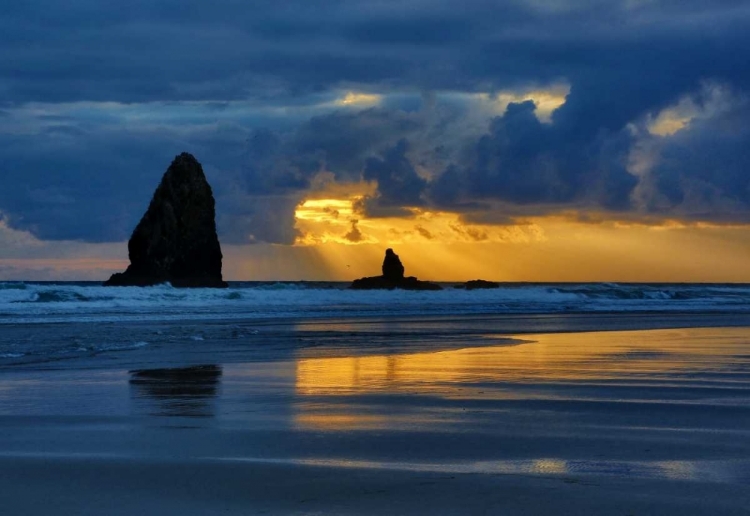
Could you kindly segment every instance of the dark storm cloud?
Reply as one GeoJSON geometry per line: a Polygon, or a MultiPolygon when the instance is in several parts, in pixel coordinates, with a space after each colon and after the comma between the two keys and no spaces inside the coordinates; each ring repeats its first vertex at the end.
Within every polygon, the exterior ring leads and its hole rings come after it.
{"type": "Polygon", "coordinates": [[[428,45],[446,46],[460,42],[470,41],[472,37],[472,29],[477,25],[470,20],[459,16],[444,16],[424,13],[419,16],[400,18],[380,17],[356,22],[344,30],[343,35],[348,40],[360,43],[398,45],[402,44],[423,46],[428,45]]]}
{"type": "Polygon", "coordinates": [[[658,148],[655,163],[644,183],[644,199],[646,212],[667,216],[676,216],[687,219],[722,222],[750,222],[750,105],[746,102],[740,106],[706,119],[693,121],[689,127],[664,140],[658,148]]]}
{"type": "Polygon", "coordinates": [[[750,6],[744,1],[518,1],[388,0],[264,1],[137,0],[123,4],[90,0],[12,0],[4,2],[0,28],[0,210],[13,227],[28,230],[43,239],[124,240],[142,213],[158,179],[175,154],[188,149],[202,161],[216,192],[220,231],[226,240],[291,243],[296,237],[294,210],[321,171],[332,172],[337,182],[377,181],[377,196],[362,202],[366,214],[405,214],[404,207],[426,205],[470,214],[477,220],[505,220],[514,212],[540,213],[575,208],[716,220],[747,220],[748,110],[743,106],[708,115],[663,140],[631,129],[713,80],[732,89],[736,103],[750,92],[750,6]],[[531,103],[516,103],[477,132],[463,97],[436,117],[435,96],[539,87],[559,82],[570,84],[570,95],[548,125],[538,122],[531,103]],[[356,111],[335,104],[335,99],[347,90],[386,94],[379,108],[356,111]],[[659,150],[652,166],[640,176],[627,173],[631,155],[646,139],[659,150]],[[105,102],[118,104],[47,113],[39,104],[105,102]],[[124,105],[138,111],[126,117],[113,114],[124,105]],[[498,203],[514,208],[502,213],[488,209],[498,203]],[[233,114],[240,100],[249,114],[233,114]],[[416,169],[429,171],[431,179],[420,178],[416,169]],[[309,106],[330,104],[323,113],[309,106]]]}
{"type": "Polygon", "coordinates": [[[509,105],[505,114],[492,122],[488,133],[480,138],[468,155],[468,165],[463,168],[452,165],[432,183],[433,199],[439,204],[455,208],[458,202],[475,200],[492,199],[518,204],[561,204],[585,203],[611,210],[621,210],[628,207],[630,194],[636,183],[636,178],[627,171],[626,166],[632,138],[625,130],[611,135],[605,129],[593,138],[583,140],[553,124],[542,124],[534,114],[536,107],[532,101],[509,105]]]}
{"type": "Polygon", "coordinates": [[[418,119],[404,112],[378,109],[369,109],[355,113],[339,112],[314,117],[292,131],[281,132],[264,129],[254,130],[248,139],[246,151],[243,161],[241,179],[243,188],[258,194],[270,194],[282,191],[308,189],[315,174],[324,171],[332,172],[338,181],[359,181],[365,161],[377,150],[386,148],[403,135],[416,131],[420,127],[418,119]]]}
{"type": "MultiPolygon", "coordinates": [[[[193,152],[201,161],[217,197],[234,194],[234,184],[228,172],[243,158],[248,132],[236,127],[218,126],[187,131],[172,127],[141,127],[129,129],[116,124],[86,124],[45,127],[36,133],[4,136],[0,139],[0,174],[6,186],[0,190],[0,210],[13,228],[30,231],[39,238],[53,240],[80,240],[94,242],[122,241],[127,239],[145,210],[162,175],[176,154],[186,150],[193,152]]],[[[218,203],[218,211],[221,215],[233,207],[232,202],[218,203]]],[[[238,216],[247,216],[246,211],[234,210],[238,216]]],[[[246,227],[246,235],[253,231],[246,227]]]]}
{"type": "Polygon", "coordinates": [[[217,210],[217,224],[219,233],[223,242],[235,244],[248,244],[264,242],[287,244],[292,244],[300,234],[295,228],[295,208],[302,199],[300,195],[296,195],[291,193],[286,195],[258,196],[239,191],[225,192],[217,198],[217,205],[223,206],[221,210],[217,210]]]}
{"type": "Polygon", "coordinates": [[[532,2],[391,1],[374,4],[366,1],[292,2],[214,2],[159,0],[129,2],[126,8],[117,4],[78,0],[70,2],[33,0],[6,3],[0,27],[0,79],[5,99],[13,101],[111,100],[126,101],[197,99],[216,100],[283,95],[287,98],[352,83],[424,89],[491,89],[532,81],[545,81],[560,77],[614,85],[626,78],[627,87],[656,98],[664,94],[634,82],[663,83],[668,91],[686,87],[705,74],[735,77],[743,71],[746,54],[748,8],[740,2],[643,3],[631,8],[632,2],[532,2]]]}
{"type": "Polygon", "coordinates": [[[384,207],[401,206],[419,206],[423,204],[421,197],[427,185],[427,181],[418,175],[414,167],[407,157],[408,143],[405,139],[401,139],[395,146],[387,150],[382,157],[369,158],[366,162],[363,177],[367,181],[377,181],[377,195],[376,199],[377,204],[384,207]]]}
{"type": "Polygon", "coordinates": [[[145,209],[159,177],[157,162],[168,164],[169,142],[152,140],[144,135],[119,134],[117,138],[112,140],[92,135],[84,140],[66,135],[52,135],[48,133],[38,137],[19,136],[0,138],[0,174],[4,179],[4,188],[0,189],[0,208],[6,215],[11,226],[32,232],[42,239],[63,239],[97,241],[123,240],[128,237],[139,217],[145,209]]]}
{"type": "Polygon", "coordinates": [[[287,152],[300,156],[314,155],[319,157],[318,165],[332,172],[341,180],[358,180],[361,175],[364,161],[371,156],[373,152],[391,145],[400,138],[416,131],[422,127],[419,118],[399,110],[369,109],[354,113],[335,113],[330,115],[315,117],[300,127],[290,143],[291,147],[287,152]]]}

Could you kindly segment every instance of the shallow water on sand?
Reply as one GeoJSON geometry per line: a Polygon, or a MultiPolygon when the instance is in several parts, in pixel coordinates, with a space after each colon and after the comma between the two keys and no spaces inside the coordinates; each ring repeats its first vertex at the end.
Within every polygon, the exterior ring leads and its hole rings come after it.
{"type": "Polygon", "coordinates": [[[83,497],[92,495],[107,514],[126,514],[146,502],[164,512],[209,513],[219,505],[237,513],[269,511],[274,514],[419,514],[558,513],[621,514],[745,514],[750,496],[750,328],[695,328],[690,329],[506,335],[494,345],[452,345],[440,351],[405,352],[406,348],[347,351],[341,341],[289,350],[289,355],[272,361],[209,363],[176,368],[17,370],[0,375],[0,498],[39,515],[55,503],[74,512],[84,503],[59,491],[73,482],[83,497]],[[151,478],[159,468],[168,468],[168,474],[151,478]]]}

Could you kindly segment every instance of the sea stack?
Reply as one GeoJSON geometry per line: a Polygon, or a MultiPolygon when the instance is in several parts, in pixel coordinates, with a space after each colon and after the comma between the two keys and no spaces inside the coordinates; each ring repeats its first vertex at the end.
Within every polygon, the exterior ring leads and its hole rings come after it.
{"type": "Polygon", "coordinates": [[[398,256],[390,247],[386,251],[384,260],[382,266],[382,275],[378,276],[361,278],[353,281],[349,288],[363,290],[383,289],[428,290],[443,290],[440,286],[434,283],[419,280],[415,277],[404,277],[405,269],[398,256]]]}
{"type": "Polygon", "coordinates": [[[190,153],[182,153],[176,157],[164,175],[154,194],[146,212],[136,227],[128,243],[130,264],[124,273],[115,273],[104,286],[146,286],[168,282],[175,287],[205,287],[222,288],[227,286],[222,277],[222,254],[216,230],[214,197],[200,164],[190,153]]]}
{"type": "Polygon", "coordinates": [[[466,290],[485,289],[496,289],[500,287],[500,284],[496,282],[479,279],[471,280],[466,282],[462,285],[456,288],[465,288],[466,290]]]}
{"type": "Polygon", "coordinates": [[[404,272],[405,270],[397,254],[390,248],[386,250],[385,258],[382,265],[382,276],[387,280],[396,282],[404,280],[404,272]]]}

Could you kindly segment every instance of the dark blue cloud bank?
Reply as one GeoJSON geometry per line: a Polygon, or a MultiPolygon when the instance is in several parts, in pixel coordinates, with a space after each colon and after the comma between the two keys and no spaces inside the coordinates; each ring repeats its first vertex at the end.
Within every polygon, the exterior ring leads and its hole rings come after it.
{"type": "Polygon", "coordinates": [[[325,171],[339,184],[375,181],[378,190],[360,206],[369,216],[405,214],[405,206],[457,211],[470,221],[503,223],[522,216],[563,212],[653,221],[669,218],[725,223],[750,222],[750,10],[746,1],[475,1],[265,1],[139,0],[120,4],[90,0],[4,1],[0,31],[0,212],[8,224],[47,240],[118,241],[126,239],[173,155],[187,149],[203,162],[218,197],[219,225],[224,241],[290,243],[295,239],[294,209],[325,171]],[[547,120],[527,92],[548,90],[563,84],[569,94],[547,120]],[[498,110],[493,98],[515,100],[498,110]],[[371,95],[346,99],[347,92],[371,95]]]}

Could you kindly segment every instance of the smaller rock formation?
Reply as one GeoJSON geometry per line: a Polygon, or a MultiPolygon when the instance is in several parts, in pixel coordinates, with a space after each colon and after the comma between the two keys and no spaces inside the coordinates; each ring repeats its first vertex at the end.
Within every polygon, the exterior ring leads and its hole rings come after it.
{"type": "Polygon", "coordinates": [[[211,188],[206,179],[200,163],[190,154],[183,153],[176,157],[164,175],[152,198],[150,205],[135,229],[128,243],[130,264],[125,272],[112,275],[104,286],[145,286],[168,282],[177,287],[227,287],[222,278],[222,253],[216,231],[215,218],[215,203],[211,188]]]}
{"type": "Polygon", "coordinates": [[[382,275],[378,276],[361,278],[353,281],[350,288],[355,289],[369,290],[374,289],[386,289],[390,290],[394,289],[417,290],[443,290],[440,286],[434,283],[419,280],[415,277],[404,277],[405,270],[398,256],[390,247],[386,252],[382,267],[382,275]]]}
{"type": "Polygon", "coordinates": [[[480,289],[495,289],[500,287],[500,284],[496,282],[479,279],[475,280],[471,280],[466,282],[462,285],[455,287],[458,288],[463,288],[467,290],[480,289]]]}
{"type": "Polygon", "coordinates": [[[405,270],[397,254],[390,248],[386,250],[385,257],[382,266],[382,277],[390,281],[398,282],[404,280],[404,272],[405,270]]]}

